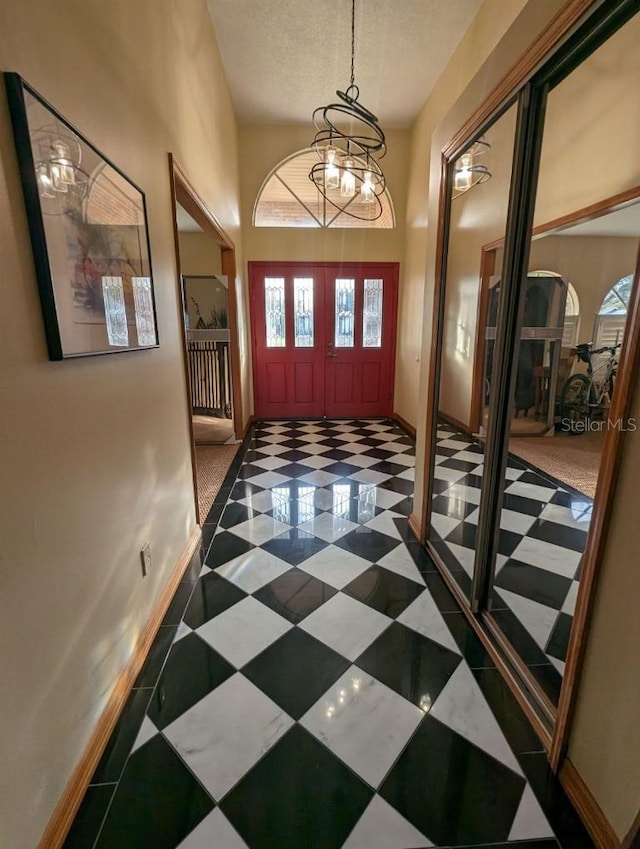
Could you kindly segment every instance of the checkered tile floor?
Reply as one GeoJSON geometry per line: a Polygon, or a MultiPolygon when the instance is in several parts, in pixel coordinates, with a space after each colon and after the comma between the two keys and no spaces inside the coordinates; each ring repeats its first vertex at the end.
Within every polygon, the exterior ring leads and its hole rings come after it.
{"type": "MultiPolygon", "coordinates": [[[[579,582],[581,561],[592,511],[592,501],[585,496],[573,493],[530,469],[523,461],[511,456],[506,473],[507,479],[492,603],[493,615],[554,701],[558,698],[579,582]]],[[[483,466],[483,448],[470,437],[442,424],[437,435],[434,496],[430,539],[463,590],[468,596],[473,568],[483,466]]]]}
{"type": "Polygon", "coordinates": [[[530,849],[587,849],[591,843],[551,773],[538,740],[426,554],[408,532],[414,465],[413,443],[389,421],[261,423],[256,428],[236,477],[223,491],[203,531],[207,550],[195,558],[179,589],[92,782],[67,841],[66,849],[340,849],[421,849],[425,847],[526,847],[530,849]]]}

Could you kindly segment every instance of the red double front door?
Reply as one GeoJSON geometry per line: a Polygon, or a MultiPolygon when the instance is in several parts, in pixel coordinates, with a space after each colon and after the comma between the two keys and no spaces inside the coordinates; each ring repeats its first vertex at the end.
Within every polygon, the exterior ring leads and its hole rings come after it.
{"type": "Polygon", "coordinates": [[[390,263],[274,263],[250,262],[249,266],[255,407],[257,418],[346,417],[387,416],[392,415],[396,328],[398,265],[390,263]]]}

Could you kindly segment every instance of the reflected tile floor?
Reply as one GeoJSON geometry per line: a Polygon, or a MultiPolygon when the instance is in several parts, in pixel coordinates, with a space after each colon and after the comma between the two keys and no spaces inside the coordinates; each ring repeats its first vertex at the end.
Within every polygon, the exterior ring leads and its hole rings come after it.
{"type": "MultiPolygon", "coordinates": [[[[592,499],[561,486],[549,477],[534,470],[518,458],[511,456],[508,460],[498,559],[492,601],[494,617],[554,702],[558,698],[567,652],[569,635],[578,591],[581,561],[586,542],[592,510],[592,499]]],[[[437,437],[431,540],[463,590],[468,594],[473,567],[483,467],[483,449],[475,440],[445,424],[440,424],[437,437]]]]}
{"type": "Polygon", "coordinates": [[[207,547],[195,555],[99,765],[65,845],[66,849],[391,849],[486,847],[497,849],[588,849],[592,844],[548,767],[537,738],[423,549],[408,533],[415,448],[391,421],[325,421],[257,424],[205,526],[207,547]]]}

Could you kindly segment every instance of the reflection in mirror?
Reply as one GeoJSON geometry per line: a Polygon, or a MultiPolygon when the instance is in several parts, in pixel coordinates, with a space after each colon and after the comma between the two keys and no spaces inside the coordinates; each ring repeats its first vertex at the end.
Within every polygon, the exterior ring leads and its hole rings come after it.
{"type": "MultiPolygon", "coordinates": [[[[508,204],[516,120],[515,104],[482,135],[482,146],[477,141],[471,145],[475,157],[482,153],[482,177],[461,193],[459,172],[471,167],[463,155],[450,167],[454,169],[445,285],[442,348],[437,405],[438,424],[433,472],[433,497],[428,539],[468,599],[471,587],[483,467],[483,445],[473,433],[477,428],[472,425],[472,400],[475,348],[480,323],[488,319],[478,312],[482,285],[500,279],[499,258],[495,252],[487,257],[491,262],[481,261],[482,246],[504,238],[508,204]]],[[[488,383],[485,398],[487,402],[490,390],[488,383]]]]}
{"type": "Polygon", "coordinates": [[[561,686],[605,438],[608,428],[630,428],[630,423],[609,420],[611,399],[616,390],[616,366],[624,340],[628,305],[637,260],[640,232],[640,190],[631,198],[638,179],[637,135],[640,130],[640,64],[637,60],[640,22],[638,14],[560,83],[548,95],[528,273],[521,295],[521,328],[515,354],[515,390],[511,400],[511,431],[500,522],[500,536],[491,603],[493,618],[552,704],[557,703],[561,686]],[[629,192],[623,207],[605,201],[623,192],[629,192]],[[550,229],[545,222],[564,220],[563,226],[550,229]],[[594,216],[593,204],[600,204],[600,213],[594,216]]]}

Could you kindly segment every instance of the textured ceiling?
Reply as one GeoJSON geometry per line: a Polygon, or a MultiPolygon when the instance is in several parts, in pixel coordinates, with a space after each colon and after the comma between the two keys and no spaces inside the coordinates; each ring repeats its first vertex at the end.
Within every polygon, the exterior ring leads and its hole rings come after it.
{"type": "MultiPolygon", "coordinates": [[[[351,0],[207,0],[213,21],[238,118],[244,122],[308,123],[314,108],[335,99],[335,90],[348,87],[350,74],[351,0]]],[[[355,76],[361,92],[360,101],[380,118],[383,126],[407,126],[415,117],[480,5],[481,0],[356,0],[356,31],[355,76]]]]}

